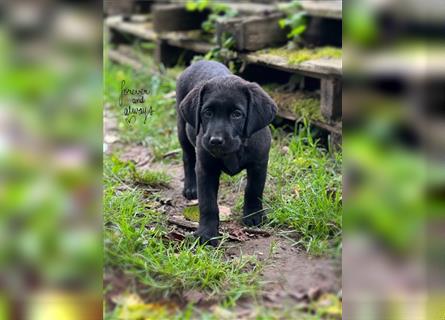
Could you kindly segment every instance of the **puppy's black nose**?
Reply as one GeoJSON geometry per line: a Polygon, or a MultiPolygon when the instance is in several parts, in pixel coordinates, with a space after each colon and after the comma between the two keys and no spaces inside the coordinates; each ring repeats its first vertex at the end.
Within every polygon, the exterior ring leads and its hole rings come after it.
{"type": "Polygon", "coordinates": [[[224,143],[224,139],[221,137],[211,137],[209,141],[211,145],[222,145],[224,143]]]}

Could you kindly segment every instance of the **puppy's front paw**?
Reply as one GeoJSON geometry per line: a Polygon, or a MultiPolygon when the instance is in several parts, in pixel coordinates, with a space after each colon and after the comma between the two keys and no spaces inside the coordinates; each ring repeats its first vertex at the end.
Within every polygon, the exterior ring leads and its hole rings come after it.
{"type": "Polygon", "coordinates": [[[243,224],[250,227],[254,227],[262,225],[264,222],[264,214],[262,210],[260,209],[258,210],[254,210],[249,212],[245,212],[242,221],[243,219],[243,224]]]}
{"type": "Polygon", "coordinates": [[[183,190],[183,196],[188,200],[193,200],[197,199],[197,190],[196,186],[185,186],[183,190]]]}
{"type": "Polygon", "coordinates": [[[208,244],[214,247],[218,246],[218,241],[217,237],[219,237],[218,228],[203,227],[199,227],[197,231],[194,234],[194,236],[198,237],[201,244],[208,244]]]}

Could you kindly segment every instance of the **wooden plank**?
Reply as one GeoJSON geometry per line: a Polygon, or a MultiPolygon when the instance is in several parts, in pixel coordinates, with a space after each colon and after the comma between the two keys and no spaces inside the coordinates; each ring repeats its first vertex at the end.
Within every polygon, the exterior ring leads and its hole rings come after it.
{"type": "Polygon", "coordinates": [[[331,122],[341,118],[342,112],[342,86],[341,79],[321,79],[321,88],[320,92],[321,98],[321,112],[323,116],[331,122]]]}
{"type": "Polygon", "coordinates": [[[218,20],[216,25],[217,35],[217,42],[221,45],[223,41],[223,37],[227,34],[231,35],[234,39],[236,49],[240,51],[253,51],[262,49],[268,47],[280,45],[287,41],[287,31],[280,28],[278,22],[284,15],[280,13],[274,13],[274,14],[266,16],[238,17],[240,18],[222,19],[218,20]]]}
{"type": "MultiPolygon", "coordinates": [[[[310,123],[316,127],[317,127],[330,132],[338,136],[342,136],[342,127],[341,122],[334,123],[330,124],[317,120],[310,120],[310,123]]],[[[292,121],[297,121],[301,118],[298,117],[294,114],[287,110],[283,109],[279,109],[277,113],[278,116],[284,119],[292,121]]]]}
{"type": "Polygon", "coordinates": [[[131,14],[134,6],[134,0],[121,1],[111,0],[104,0],[103,3],[103,7],[104,13],[108,16],[116,15],[118,14],[127,16],[131,14]]]}
{"type": "Polygon", "coordinates": [[[305,61],[299,64],[289,64],[288,59],[285,57],[278,56],[265,53],[251,53],[247,54],[241,54],[240,57],[248,63],[254,63],[285,71],[304,75],[321,79],[326,78],[341,77],[342,73],[342,59],[321,59],[305,61]]]}
{"type": "Polygon", "coordinates": [[[144,68],[143,64],[137,59],[128,55],[122,53],[117,50],[110,49],[108,53],[109,59],[114,62],[125,65],[129,66],[135,70],[140,70],[144,68]]]}
{"type": "Polygon", "coordinates": [[[215,46],[209,43],[199,39],[200,31],[196,32],[172,32],[162,33],[159,38],[166,41],[169,45],[189,50],[199,53],[206,53],[210,50],[215,46]]]}
{"type": "Polygon", "coordinates": [[[340,121],[330,124],[316,120],[310,122],[312,123],[312,124],[318,127],[326,130],[336,135],[341,137],[342,133],[342,122],[340,121]]]}
{"type": "MultiPolygon", "coordinates": [[[[303,10],[306,11],[309,16],[336,19],[342,19],[342,0],[303,0],[299,3],[301,3],[303,10]]],[[[258,15],[260,14],[265,15],[277,12],[280,12],[277,5],[241,2],[235,3],[229,2],[225,3],[232,8],[237,10],[240,14],[245,15],[258,15]]]]}
{"type": "Polygon", "coordinates": [[[279,11],[277,6],[275,5],[265,4],[255,3],[251,3],[239,1],[240,2],[227,2],[226,4],[231,8],[236,10],[241,15],[266,15],[277,12],[279,11]]]}
{"type": "Polygon", "coordinates": [[[311,0],[302,0],[301,3],[303,10],[307,12],[308,15],[316,17],[328,18],[337,19],[342,19],[342,1],[340,0],[315,1],[311,0]]]}
{"type": "Polygon", "coordinates": [[[160,34],[156,33],[153,29],[153,24],[150,22],[141,22],[139,23],[123,21],[122,16],[114,16],[106,19],[105,23],[107,27],[120,33],[127,34],[134,36],[140,39],[149,41],[166,40],[169,45],[201,53],[206,53],[215,46],[199,39],[201,33],[199,30],[195,31],[168,32],[164,32],[160,34]]]}
{"type": "Polygon", "coordinates": [[[152,15],[146,14],[134,14],[130,16],[130,20],[131,22],[140,23],[148,22],[152,20],[152,15]]]}
{"type": "Polygon", "coordinates": [[[201,11],[190,11],[186,10],[184,4],[159,4],[153,6],[152,10],[153,16],[153,27],[156,32],[177,31],[192,30],[201,28],[201,24],[205,21],[208,15],[208,10],[201,11]]]}
{"type": "Polygon", "coordinates": [[[144,40],[152,41],[156,40],[158,36],[153,30],[153,24],[150,22],[137,23],[133,22],[128,22],[123,20],[122,16],[113,16],[105,19],[105,25],[109,28],[116,31],[134,36],[144,40]]]}

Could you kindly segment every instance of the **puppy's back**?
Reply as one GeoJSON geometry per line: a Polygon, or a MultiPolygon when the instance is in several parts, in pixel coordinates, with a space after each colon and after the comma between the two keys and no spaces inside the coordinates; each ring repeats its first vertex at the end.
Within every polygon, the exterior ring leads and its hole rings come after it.
{"type": "Polygon", "coordinates": [[[212,61],[207,61],[203,60],[194,63],[185,69],[178,79],[177,84],[176,90],[176,94],[178,105],[187,94],[199,83],[203,81],[207,81],[215,77],[231,75],[230,70],[224,65],[218,62],[212,61]]]}

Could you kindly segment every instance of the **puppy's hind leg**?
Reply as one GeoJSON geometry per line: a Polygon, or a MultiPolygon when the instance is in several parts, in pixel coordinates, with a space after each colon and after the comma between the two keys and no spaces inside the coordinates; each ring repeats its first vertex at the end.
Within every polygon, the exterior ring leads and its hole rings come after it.
{"type": "Polygon", "coordinates": [[[194,147],[189,140],[186,133],[186,124],[183,119],[179,118],[177,122],[178,131],[178,135],[179,141],[183,151],[184,178],[184,184],[183,195],[186,199],[190,200],[197,199],[197,186],[195,169],[196,157],[196,152],[194,147]]]}

